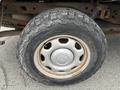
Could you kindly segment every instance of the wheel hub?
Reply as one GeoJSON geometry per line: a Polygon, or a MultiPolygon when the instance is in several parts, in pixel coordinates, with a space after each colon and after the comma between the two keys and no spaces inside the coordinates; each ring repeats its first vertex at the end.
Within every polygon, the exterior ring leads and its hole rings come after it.
{"type": "Polygon", "coordinates": [[[50,38],[46,40],[38,46],[38,47],[35,52],[34,57],[34,63],[37,69],[42,73],[49,77],[61,79],[69,78],[81,73],[87,66],[89,62],[90,58],[90,51],[88,47],[85,42],[84,42],[80,39],[76,37],[68,35],[59,35],[50,38]]]}
{"type": "Polygon", "coordinates": [[[65,66],[71,64],[73,60],[73,56],[74,58],[72,51],[68,50],[70,49],[60,48],[62,49],[58,49],[53,52],[51,56],[51,60],[54,65],[61,66],[65,66]]]}

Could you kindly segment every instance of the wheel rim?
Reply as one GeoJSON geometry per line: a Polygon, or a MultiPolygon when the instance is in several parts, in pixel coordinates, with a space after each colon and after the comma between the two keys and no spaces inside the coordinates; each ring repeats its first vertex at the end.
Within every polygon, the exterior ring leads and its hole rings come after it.
{"type": "Polygon", "coordinates": [[[36,49],[34,55],[34,62],[35,66],[40,72],[48,77],[54,78],[57,79],[63,79],[75,77],[76,75],[80,75],[81,72],[88,66],[90,59],[90,52],[89,48],[86,43],[82,40],[76,37],[69,35],[59,35],[50,38],[42,42],[36,49]]]}

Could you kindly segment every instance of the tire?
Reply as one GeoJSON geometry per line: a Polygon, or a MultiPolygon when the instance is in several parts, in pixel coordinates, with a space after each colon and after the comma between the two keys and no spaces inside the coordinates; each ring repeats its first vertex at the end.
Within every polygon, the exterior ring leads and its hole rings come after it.
{"type": "Polygon", "coordinates": [[[88,78],[94,74],[101,66],[105,58],[106,52],[106,45],[107,47],[106,39],[101,29],[100,28],[91,18],[77,10],[72,9],[68,8],[55,8],[57,9],[53,9],[45,11],[42,13],[41,13],[34,18],[27,24],[22,33],[20,37],[20,39],[17,46],[17,56],[22,68],[30,77],[39,82],[48,85],[61,85],[74,84],[74,83],[82,81],[88,78]],[[52,36],[57,36],[59,35],[68,35],[77,37],[79,39],[83,40],[87,45],[90,51],[90,59],[88,64],[84,70],[80,73],[76,75],[73,77],[62,79],[55,78],[47,76],[40,72],[36,67],[34,61],[34,56],[36,48],[43,42],[49,38],[54,37],[52,36]]]}

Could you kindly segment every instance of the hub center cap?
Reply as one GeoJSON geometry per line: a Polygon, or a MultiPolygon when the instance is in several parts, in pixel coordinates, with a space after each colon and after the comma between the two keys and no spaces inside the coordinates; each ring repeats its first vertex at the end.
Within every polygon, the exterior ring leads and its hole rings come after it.
{"type": "Polygon", "coordinates": [[[74,57],[72,52],[68,49],[60,48],[62,49],[58,49],[53,52],[51,56],[51,60],[54,65],[61,66],[65,66],[71,64],[74,58],[72,57],[74,57]]]}

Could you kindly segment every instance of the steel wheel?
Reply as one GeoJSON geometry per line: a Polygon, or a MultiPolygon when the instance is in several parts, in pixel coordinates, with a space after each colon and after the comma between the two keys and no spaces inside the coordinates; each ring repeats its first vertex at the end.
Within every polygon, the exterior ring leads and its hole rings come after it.
{"type": "Polygon", "coordinates": [[[58,35],[60,36],[55,36],[48,39],[43,42],[39,45],[35,51],[34,56],[34,63],[36,67],[40,72],[49,77],[57,79],[61,79],[70,78],[80,74],[87,66],[89,62],[90,58],[90,51],[86,43],[80,39],[79,39],[76,37],[68,35],[58,35]]]}

